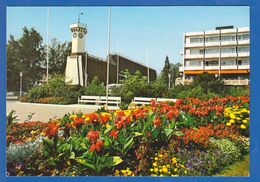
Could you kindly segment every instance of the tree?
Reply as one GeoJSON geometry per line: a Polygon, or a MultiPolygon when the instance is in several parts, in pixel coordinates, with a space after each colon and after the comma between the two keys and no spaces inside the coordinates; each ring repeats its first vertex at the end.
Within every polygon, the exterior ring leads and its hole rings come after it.
{"type": "Polygon", "coordinates": [[[171,85],[175,85],[175,81],[179,76],[179,67],[183,64],[179,63],[174,64],[170,63],[170,67],[169,71],[171,75],[171,85]]]}
{"type": "Polygon", "coordinates": [[[219,78],[217,76],[216,78],[214,74],[202,73],[204,74],[200,74],[195,77],[191,85],[191,86],[196,87],[196,86],[200,86],[205,94],[208,94],[210,92],[220,94],[225,92],[224,82],[219,78]]]}
{"type": "Polygon", "coordinates": [[[164,80],[165,84],[169,85],[168,84],[169,80],[168,74],[170,73],[170,64],[168,56],[166,56],[165,63],[164,67],[161,74],[162,74],[162,79],[164,80]]]}
{"type": "MultiPolygon", "coordinates": [[[[51,41],[51,43],[49,49],[49,74],[60,74],[64,75],[65,72],[66,62],[67,57],[71,51],[71,46],[72,46],[71,42],[66,42],[62,43],[60,42],[55,38],[54,37],[51,41]]],[[[44,57],[46,57],[47,51],[47,45],[45,45],[44,48],[44,57]]],[[[44,60],[44,66],[46,69],[47,65],[46,59],[44,59],[44,60]]]]}
{"type": "Polygon", "coordinates": [[[21,38],[16,41],[12,35],[10,35],[10,39],[7,44],[7,89],[10,90],[15,91],[19,90],[19,72],[23,72],[23,90],[26,90],[35,84],[35,82],[41,79],[43,70],[42,64],[43,60],[43,56],[42,38],[38,32],[33,28],[29,30],[25,26],[23,29],[23,34],[21,38]]]}

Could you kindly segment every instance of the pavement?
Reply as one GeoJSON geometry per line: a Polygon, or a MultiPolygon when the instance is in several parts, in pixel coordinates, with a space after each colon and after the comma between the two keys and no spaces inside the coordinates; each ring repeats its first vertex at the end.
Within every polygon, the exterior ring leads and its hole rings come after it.
{"type": "MultiPolygon", "coordinates": [[[[30,115],[34,113],[31,119],[31,121],[42,121],[46,122],[50,120],[51,119],[60,118],[66,114],[68,113],[77,112],[82,111],[80,112],[86,113],[90,113],[95,111],[99,108],[101,108],[101,106],[91,105],[81,105],[77,104],[67,105],[44,104],[32,103],[23,103],[23,102],[7,100],[6,103],[6,115],[8,115],[13,109],[16,113],[18,122],[22,122],[28,120],[28,115],[30,115]]],[[[109,106],[108,108],[109,110],[118,109],[118,107],[114,106],[109,106]]]]}

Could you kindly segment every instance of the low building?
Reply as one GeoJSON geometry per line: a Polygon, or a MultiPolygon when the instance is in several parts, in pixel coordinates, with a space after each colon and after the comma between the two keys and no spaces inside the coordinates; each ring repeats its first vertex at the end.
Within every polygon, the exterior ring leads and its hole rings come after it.
{"type": "Polygon", "coordinates": [[[189,32],[184,34],[183,62],[183,66],[178,69],[182,75],[182,83],[188,83],[197,75],[206,72],[210,74],[214,74],[218,77],[221,77],[227,85],[249,85],[250,61],[250,32],[249,27],[239,28],[235,28],[232,26],[225,26],[223,27],[218,27],[214,30],[203,31],[199,32],[189,32]]]}
{"type": "MultiPolygon", "coordinates": [[[[75,85],[87,86],[93,79],[96,75],[100,81],[106,84],[107,76],[107,59],[103,59],[99,57],[89,54],[85,50],[85,37],[87,33],[87,26],[84,24],[78,22],[71,25],[70,27],[72,34],[72,50],[71,54],[67,57],[66,72],[65,70],[66,81],[71,81],[72,84],[75,85]]],[[[151,82],[156,79],[156,71],[138,62],[121,55],[122,54],[111,54],[109,60],[110,64],[109,65],[109,84],[118,84],[121,79],[125,79],[124,75],[122,75],[122,71],[128,70],[133,75],[138,69],[143,76],[147,76],[151,82]]]]}

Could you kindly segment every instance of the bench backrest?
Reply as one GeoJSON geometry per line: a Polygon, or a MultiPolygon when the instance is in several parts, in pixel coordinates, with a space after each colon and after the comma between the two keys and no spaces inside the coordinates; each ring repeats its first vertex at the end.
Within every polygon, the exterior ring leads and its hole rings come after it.
{"type": "Polygon", "coordinates": [[[157,98],[157,102],[168,102],[166,101],[171,102],[176,102],[177,100],[177,99],[163,98],[157,98]]]}
{"type": "Polygon", "coordinates": [[[101,97],[97,96],[81,96],[81,99],[84,100],[97,100],[101,97]]]}
{"type": "MultiPolygon", "coordinates": [[[[108,100],[115,101],[121,101],[121,97],[116,97],[110,96],[109,95],[108,100]]],[[[107,99],[106,96],[102,96],[101,95],[100,100],[106,100],[107,99]]]]}
{"type": "Polygon", "coordinates": [[[141,101],[139,102],[143,101],[146,102],[150,102],[152,100],[157,100],[155,98],[151,98],[139,97],[134,97],[134,101],[136,102],[137,101],[141,101]]]}

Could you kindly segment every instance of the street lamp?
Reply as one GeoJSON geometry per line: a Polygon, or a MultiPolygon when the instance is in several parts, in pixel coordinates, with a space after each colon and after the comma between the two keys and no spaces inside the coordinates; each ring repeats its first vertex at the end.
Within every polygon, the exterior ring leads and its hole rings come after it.
{"type": "Polygon", "coordinates": [[[169,88],[168,88],[170,91],[170,87],[171,75],[172,74],[168,73],[168,79],[169,77],[168,82],[169,80],[168,85],[169,88]]]}
{"type": "Polygon", "coordinates": [[[22,97],[22,82],[23,72],[19,72],[20,74],[20,100],[22,97]]]}
{"type": "Polygon", "coordinates": [[[107,66],[107,73],[106,88],[106,110],[108,107],[108,100],[109,84],[109,74],[110,58],[110,40],[111,34],[110,36],[111,32],[110,34],[111,30],[111,5],[109,8],[108,23],[108,51],[107,66]]]}

